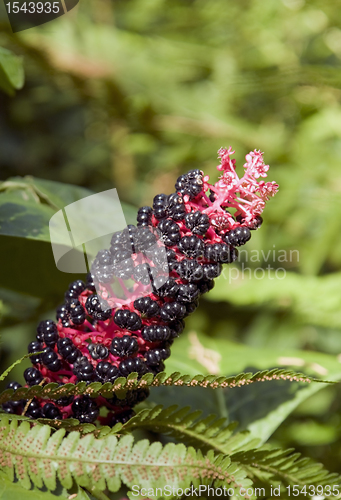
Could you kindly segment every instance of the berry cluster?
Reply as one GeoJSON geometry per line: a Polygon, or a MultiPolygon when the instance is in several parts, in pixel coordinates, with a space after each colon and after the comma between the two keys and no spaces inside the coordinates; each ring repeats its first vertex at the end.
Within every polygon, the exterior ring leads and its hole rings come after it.
{"type": "MultiPolygon", "coordinates": [[[[159,194],[154,198],[152,207],[144,206],[137,211],[137,226],[129,225],[122,231],[113,234],[110,247],[97,253],[86,282],[79,280],[71,283],[65,295],[64,304],[57,309],[56,321],[46,320],[38,324],[36,340],[30,343],[28,348],[33,366],[24,371],[26,386],[56,382],[60,385],[82,381],[114,382],[120,375],[126,377],[134,371],[140,377],[149,372],[156,374],[164,370],[164,362],[170,355],[170,348],[174,340],[183,331],[185,318],[195,310],[200,296],[213,288],[214,280],[222,273],[222,265],[234,262],[238,255],[237,247],[245,244],[251,238],[251,231],[258,228],[262,223],[261,213],[267,199],[275,194],[278,186],[272,182],[256,181],[260,177],[266,177],[268,166],[264,164],[262,154],[256,150],[246,155],[245,174],[240,180],[235,171],[235,160],[231,160],[232,149],[219,149],[221,178],[214,184],[209,184],[209,177],[199,170],[192,170],[178,178],[175,185],[176,192],[169,195],[159,194]]],[[[124,422],[132,416],[132,406],[148,397],[148,390],[129,391],[124,399],[99,397],[92,399],[87,396],[65,397],[56,401],[40,400],[8,402],[3,405],[5,411],[19,414],[24,413],[32,418],[42,417],[56,419],[74,417],[83,422],[93,422],[98,418],[102,424],[114,425],[118,421],[124,422]],[[100,407],[107,407],[106,416],[99,416],[100,407]]],[[[16,390],[21,385],[12,381],[8,387],[16,390]]]]}

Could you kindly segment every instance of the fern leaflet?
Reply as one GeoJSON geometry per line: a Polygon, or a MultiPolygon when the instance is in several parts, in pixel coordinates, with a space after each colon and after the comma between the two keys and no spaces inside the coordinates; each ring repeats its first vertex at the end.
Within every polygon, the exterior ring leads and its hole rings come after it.
{"type": "Polygon", "coordinates": [[[0,466],[12,482],[16,477],[24,488],[29,489],[32,483],[39,488],[45,487],[51,491],[55,490],[59,481],[64,488],[69,489],[74,483],[88,490],[104,491],[107,487],[112,492],[118,491],[123,483],[130,488],[134,485],[147,488],[161,488],[170,484],[177,488],[188,488],[192,482],[195,485],[204,484],[227,485],[234,490],[235,498],[242,498],[239,494],[240,487],[248,487],[253,483],[246,476],[246,472],[241,465],[232,462],[229,457],[217,456],[211,451],[205,455],[191,447],[187,448],[182,444],[169,443],[163,447],[159,441],[151,444],[145,439],[134,444],[132,435],[127,435],[118,440],[113,434],[97,440],[92,433],[81,437],[79,432],[72,432],[65,436],[65,430],[61,429],[51,434],[51,427],[38,424],[31,427],[28,421],[23,421],[19,426],[17,419],[9,423],[8,418],[1,418],[0,423],[0,466]]]}
{"type": "Polygon", "coordinates": [[[271,370],[265,370],[254,374],[250,373],[242,373],[235,376],[229,377],[210,375],[197,375],[194,377],[187,375],[182,375],[178,372],[168,375],[164,372],[160,373],[154,377],[149,373],[138,379],[137,373],[132,373],[126,378],[121,377],[116,380],[114,384],[108,383],[102,384],[99,382],[94,382],[88,385],[84,382],[80,382],[76,385],[71,383],[60,386],[56,383],[50,383],[45,386],[20,387],[14,394],[13,389],[8,389],[2,392],[0,396],[0,404],[11,400],[30,399],[34,397],[52,399],[58,399],[65,396],[87,394],[93,397],[101,395],[108,398],[112,397],[113,392],[118,394],[118,396],[124,398],[127,391],[139,388],[143,388],[161,386],[198,386],[206,388],[231,388],[246,385],[257,382],[263,382],[273,380],[288,380],[296,382],[326,382],[319,379],[313,379],[303,374],[283,369],[275,369],[271,370]]]}

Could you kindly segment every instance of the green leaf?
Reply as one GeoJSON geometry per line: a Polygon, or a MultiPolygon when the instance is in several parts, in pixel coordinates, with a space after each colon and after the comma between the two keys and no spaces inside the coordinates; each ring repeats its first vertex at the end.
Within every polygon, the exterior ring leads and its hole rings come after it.
{"type": "MultiPolygon", "coordinates": [[[[170,398],[176,397],[179,404],[190,405],[194,408],[203,409],[205,417],[210,413],[215,413],[220,417],[226,417],[233,421],[239,421],[241,430],[250,430],[250,439],[259,438],[263,444],[287,417],[299,404],[326,387],[324,384],[310,384],[306,386],[299,384],[293,384],[283,381],[274,381],[267,384],[254,384],[247,386],[237,387],[232,391],[224,389],[218,392],[211,391],[179,389],[175,393],[175,388],[168,392],[162,388],[152,390],[151,398],[155,403],[167,405],[170,398]]],[[[281,365],[293,368],[299,368],[307,374],[328,378],[328,380],[341,381],[341,365],[339,357],[310,351],[262,349],[232,342],[221,338],[213,338],[192,332],[188,335],[182,335],[172,347],[172,357],[168,359],[166,365],[167,369],[187,369],[192,374],[201,368],[205,374],[212,365],[218,375],[224,374],[228,375],[242,371],[256,371],[281,365]]]]}
{"type": "MultiPolygon", "coordinates": [[[[62,272],[57,269],[50,244],[49,221],[56,212],[65,206],[93,194],[90,190],[67,184],[28,177],[14,177],[0,184],[0,259],[3,264],[2,269],[2,286],[8,289],[38,297],[48,297],[55,302],[59,301],[68,285],[72,280],[82,278],[78,273],[71,274],[62,272]]],[[[122,204],[127,223],[136,222],[136,210],[129,205],[122,204]]],[[[104,221],[111,230],[111,220],[104,221]]],[[[105,214],[100,214],[102,221],[105,214]]],[[[79,254],[83,260],[83,255],[79,254]]]]}
{"type": "Polygon", "coordinates": [[[57,500],[70,499],[70,495],[77,495],[76,500],[89,500],[89,497],[83,489],[77,486],[71,489],[69,492],[64,488],[57,492],[52,493],[46,489],[40,489],[34,486],[29,490],[25,489],[17,482],[13,482],[8,479],[4,473],[0,472],[0,500],[50,500],[57,500]]]}
{"type": "Polygon", "coordinates": [[[231,456],[232,460],[247,466],[249,477],[266,478],[267,482],[277,481],[282,484],[337,484],[341,477],[336,474],[330,474],[319,464],[304,458],[299,458],[299,454],[291,454],[291,450],[267,449],[253,449],[258,445],[257,438],[250,440],[249,432],[233,433],[238,423],[226,425],[226,418],[217,419],[214,414],[203,419],[199,418],[201,411],[190,412],[188,407],[180,408],[175,405],[165,409],[161,406],[157,406],[149,410],[143,410],[122,427],[121,432],[130,432],[136,429],[147,429],[153,432],[169,435],[179,441],[199,448],[204,452],[211,451],[231,456]]]}
{"type": "Polygon", "coordinates": [[[13,236],[21,238],[25,238],[47,242],[50,242],[49,227],[49,221],[56,211],[49,206],[40,203],[29,198],[26,190],[18,190],[0,193],[0,235],[13,236]]]}
{"type": "Polygon", "coordinates": [[[255,477],[269,483],[276,482],[283,485],[292,484],[296,484],[302,487],[305,485],[332,485],[340,483],[341,479],[340,475],[336,473],[330,473],[319,464],[308,458],[301,458],[299,453],[292,454],[292,450],[270,449],[261,449],[259,450],[253,450],[238,452],[231,455],[232,459],[247,467],[249,477],[253,479],[255,477]]]}
{"type": "Polygon", "coordinates": [[[34,397],[52,399],[57,399],[71,395],[82,395],[87,394],[94,398],[100,395],[109,398],[115,393],[124,398],[127,391],[141,388],[165,386],[176,386],[199,387],[216,389],[221,388],[233,388],[260,382],[268,382],[272,380],[284,380],[309,383],[313,381],[318,382],[325,382],[317,379],[312,379],[299,373],[290,370],[278,369],[266,370],[255,373],[243,373],[230,377],[218,377],[211,375],[206,376],[198,375],[191,377],[188,375],[181,375],[178,372],[168,375],[164,372],[160,373],[153,378],[152,374],[148,373],[139,380],[136,372],[132,373],[126,378],[120,377],[112,384],[108,382],[104,384],[98,382],[94,382],[88,385],[84,382],[79,382],[77,385],[70,383],[60,386],[56,383],[50,383],[44,386],[37,385],[29,387],[21,387],[14,392],[12,389],[8,389],[0,394],[0,404],[11,400],[30,399],[34,397]]]}
{"type": "Polygon", "coordinates": [[[29,239],[25,238],[5,236],[0,236],[0,261],[2,262],[1,277],[1,286],[9,290],[35,297],[44,299],[55,306],[61,302],[61,298],[68,287],[69,283],[77,279],[85,279],[85,275],[73,273],[63,273],[57,269],[53,255],[50,243],[43,241],[29,239]]]}
{"type": "MultiPolygon", "coordinates": [[[[246,273],[243,279],[233,280],[229,283],[222,274],[216,281],[216,285],[206,298],[211,301],[218,301],[225,300],[239,306],[252,305],[265,306],[285,311],[292,311],[298,319],[304,323],[330,327],[341,328],[341,301],[339,292],[341,285],[341,273],[335,273],[322,276],[305,276],[290,272],[286,272],[284,279],[278,280],[275,274],[269,272],[269,278],[263,278],[261,286],[258,279],[252,278],[246,273]]],[[[228,277],[231,268],[226,272],[228,277]]]]}
{"type": "Polygon", "coordinates": [[[331,380],[338,380],[341,373],[341,364],[339,356],[304,350],[300,350],[259,348],[231,341],[224,338],[210,337],[199,332],[192,331],[187,334],[182,334],[172,346],[172,356],[166,360],[166,368],[167,372],[179,371],[188,373],[192,376],[200,372],[204,374],[211,373],[228,376],[249,370],[254,371],[269,369],[275,367],[290,367],[302,370],[306,375],[327,378],[331,380]]]}
{"type": "MultiPolygon", "coordinates": [[[[99,491],[103,491],[107,488],[114,492],[119,490],[122,483],[129,487],[136,485],[149,488],[162,488],[170,483],[176,488],[189,487],[192,481],[221,486],[227,483],[234,489],[236,498],[241,498],[237,490],[242,486],[247,486],[251,484],[242,468],[227,458],[216,457],[210,452],[205,456],[200,452],[180,444],[169,443],[163,447],[160,442],[151,444],[145,439],[134,444],[132,435],[122,437],[119,441],[115,436],[110,435],[98,440],[91,434],[81,437],[78,432],[72,432],[65,436],[65,430],[61,429],[51,435],[51,427],[38,424],[31,428],[27,421],[20,424],[16,421],[9,422],[9,418],[0,418],[0,449],[2,453],[2,469],[11,481],[16,475],[22,487],[29,490],[33,484],[39,488],[45,487],[52,492],[57,486],[57,476],[63,488],[70,489],[74,483],[91,491],[94,487],[99,491]]],[[[170,498],[177,497],[173,494],[170,498]]]]}
{"type": "MultiPolygon", "coordinates": [[[[10,178],[6,181],[0,183],[0,234],[4,235],[21,237],[48,242],[50,242],[49,227],[50,218],[59,210],[77,201],[92,195],[96,193],[85,188],[53,181],[49,181],[28,176],[23,178],[19,177],[10,178]]],[[[136,209],[126,204],[122,204],[123,210],[128,220],[127,223],[131,223],[133,218],[136,223],[136,209]]],[[[108,221],[105,220],[106,214],[101,213],[97,215],[107,224],[109,232],[112,230],[112,222],[108,214],[108,221]]],[[[86,214],[79,214],[81,220],[86,220],[86,214]]]]}
{"type": "Polygon", "coordinates": [[[248,436],[248,431],[232,435],[238,423],[226,424],[226,418],[217,419],[215,415],[210,415],[204,419],[200,418],[202,411],[198,410],[191,413],[189,407],[178,408],[177,404],[164,409],[161,404],[149,409],[143,410],[133,417],[123,426],[119,432],[131,432],[136,429],[146,429],[154,432],[168,435],[185,444],[194,446],[204,452],[211,450],[218,454],[228,455],[239,449],[248,449],[257,445],[258,440],[256,439],[251,442],[248,436]]]}
{"type": "Polygon", "coordinates": [[[24,76],[23,61],[22,57],[17,56],[10,51],[4,48],[0,47],[0,88],[10,95],[14,95],[14,91],[22,88],[24,84],[24,76]]]}

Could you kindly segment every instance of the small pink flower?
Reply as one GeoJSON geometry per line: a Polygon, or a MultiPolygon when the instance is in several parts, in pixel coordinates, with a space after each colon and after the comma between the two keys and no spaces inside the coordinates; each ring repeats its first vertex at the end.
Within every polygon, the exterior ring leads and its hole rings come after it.
{"type": "Polygon", "coordinates": [[[266,177],[268,173],[266,173],[269,169],[269,165],[265,165],[263,158],[263,153],[260,152],[260,150],[254,150],[245,156],[246,162],[243,167],[246,169],[246,173],[255,177],[256,178],[262,177],[266,177]]]}
{"type": "Polygon", "coordinates": [[[265,183],[264,181],[260,181],[258,185],[258,191],[260,194],[261,198],[265,201],[269,200],[269,198],[273,196],[277,193],[279,185],[273,181],[265,183]]]}
{"type": "Polygon", "coordinates": [[[217,166],[218,171],[219,170],[230,170],[234,171],[236,166],[236,161],[235,159],[231,159],[230,156],[234,154],[235,152],[230,145],[229,149],[224,148],[220,148],[218,151],[218,155],[221,159],[221,164],[217,166]]]}
{"type": "Polygon", "coordinates": [[[250,209],[251,213],[255,216],[260,215],[263,211],[265,207],[265,202],[262,200],[258,198],[252,202],[250,209]]]}

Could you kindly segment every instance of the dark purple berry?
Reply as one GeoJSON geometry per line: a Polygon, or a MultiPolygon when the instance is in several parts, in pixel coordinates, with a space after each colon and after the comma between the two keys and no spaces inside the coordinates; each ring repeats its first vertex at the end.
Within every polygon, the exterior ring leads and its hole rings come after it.
{"type": "Polygon", "coordinates": [[[115,356],[123,357],[130,356],[138,352],[139,346],[137,340],[133,337],[126,335],[122,337],[115,337],[112,341],[110,348],[110,352],[115,356]]]}
{"type": "Polygon", "coordinates": [[[181,278],[185,279],[190,282],[196,282],[202,280],[204,277],[204,269],[197,261],[193,260],[184,259],[177,267],[176,271],[181,278]]]}
{"type": "Polygon", "coordinates": [[[29,386],[38,385],[43,379],[43,377],[39,370],[34,367],[28,367],[24,372],[24,377],[26,381],[29,386]]]}
{"type": "Polygon", "coordinates": [[[204,274],[205,280],[210,280],[216,278],[221,274],[222,270],[222,265],[219,263],[210,263],[208,264],[204,264],[203,267],[204,274]]]}
{"type": "Polygon", "coordinates": [[[164,341],[168,340],[171,336],[172,334],[172,330],[167,326],[155,325],[151,325],[149,326],[144,326],[142,330],[142,335],[143,339],[149,342],[164,341]]]}
{"type": "Polygon", "coordinates": [[[174,338],[181,334],[183,332],[185,325],[184,321],[182,320],[177,320],[170,322],[168,325],[171,330],[172,334],[171,333],[171,338],[174,338]]]}
{"type": "Polygon", "coordinates": [[[25,415],[33,419],[37,419],[42,417],[42,410],[38,401],[37,401],[35,397],[29,404],[27,409],[25,413],[25,415]]]}
{"type": "Polygon", "coordinates": [[[147,226],[151,225],[152,221],[152,217],[153,211],[151,207],[147,206],[143,206],[138,210],[137,219],[137,225],[140,226],[147,226]]]}
{"type": "Polygon", "coordinates": [[[104,321],[110,318],[112,313],[108,303],[104,300],[99,298],[98,295],[92,295],[87,298],[86,302],[85,307],[89,315],[96,320],[104,321]]]}
{"type": "Polygon", "coordinates": [[[168,214],[167,211],[167,200],[168,196],[167,195],[162,193],[155,196],[153,200],[153,207],[154,215],[156,219],[161,219],[166,218],[168,214]]]}
{"type": "Polygon", "coordinates": [[[190,199],[194,198],[202,191],[203,187],[203,172],[197,169],[190,171],[186,174],[180,176],[177,180],[175,186],[176,191],[181,193],[184,195],[189,195],[190,199]]]}
{"type": "Polygon", "coordinates": [[[235,248],[230,245],[226,244],[207,244],[205,247],[205,258],[211,262],[230,263],[234,262],[238,256],[238,252],[235,248]]]}
{"type": "Polygon", "coordinates": [[[128,391],[123,399],[118,398],[116,394],[110,399],[107,401],[112,405],[118,407],[125,407],[127,406],[131,408],[137,404],[143,402],[149,395],[149,388],[145,389],[141,389],[130,391],[128,391]]]}
{"type": "Polygon", "coordinates": [[[109,250],[102,250],[97,253],[97,254],[93,264],[95,268],[96,267],[109,266],[113,264],[113,256],[109,250]]]}
{"type": "Polygon", "coordinates": [[[134,303],[134,307],[144,316],[148,318],[158,316],[159,312],[160,312],[160,308],[157,302],[151,299],[151,298],[147,296],[135,300],[134,303]]]}
{"type": "Polygon", "coordinates": [[[163,219],[158,225],[158,230],[160,234],[160,240],[167,246],[172,246],[176,245],[179,241],[181,237],[179,225],[169,219],[163,219]]]}
{"type": "Polygon", "coordinates": [[[242,227],[240,227],[236,228],[228,232],[224,235],[224,241],[228,244],[234,246],[239,246],[243,245],[248,241],[249,241],[251,237],[251,233],[249,228],[240,226],[242,227]]]}
{"type": "Polygon", "coordinates": [[[178,294],[179,286],[176,282],[174,278],[168,278],[166,281],[164,276],[159,276],[154,280],[153,285],[153,293],[158,296],[161,297],[174,297],[178,294]]]}
{"type": "Polygon", "coordinates": [[[71,396],[67,396],[60,398],[57,400],[55,402],[56,405],[63,407],[69,406],[73,401],[74,400],[74,396],[72,394],[71,396]]]}
{"type": "Polygon", "coordinates": [[[96,278],[99,283],[110,283],[113,279],[114,271],[115,267],[112,265],[102,265],[104,266],[99,266],[95,268],[93,267],[92,266],[92,271],[96,278]]]}
{"type": "Polygon", "coordinates": [[[210,280],[204,280],[198,283],[198,287],[201,295],[202,294],[209,292],[214,287],[215,283],[213,279],[208,279],[210,280]]]}
{"type": "Polygon", "coordinates": [[[102,344],[89,344],[88,346],[88,350],[91,356],[94,360],[102,359],[106,359],[109,355],[109,351],[107,347],[106,347],[102,344]]]}
{"type": "Polygon", "coordinates": [[[62,415],[59,409],[52,403],[46,403],[42,409],[42,414],[43,418],[52,419],[62,419],[62,415]]]}
{"type": "Polygon", "coordinates": [[[155,366],[169,357],[171,353],[169,348],[156,348],[158,349],[153,349],[146,352],[145,354],[146,364],[149,366],[155,366]]]}
{"type": "Polygon", "coordinates": [[[94,422],[97,418],[99,414],[99,409],[95,401],[91,399],[87,396],[82,396],[74,400],[72,404],[72,409],[74,417],[78,419],[82,423],[90,423],[94,422]]]}
{"type": "Polygon", "coordinates": [[[22,402],[20,401],[9,401],[2,404],[2,409],[5,413],[14,414],[21,414],[23,410],[24,406],[22,402]],[[15,404],[18,403],[20,404],[15,404]]]}
{"type": "Polygon", "coordinates": [[[135,240],[137,231],[137,227],[133,225],[129,224],[122,232],[119,241],[122,245],[125,248],[133,253],[133,254],[136,253],[135,244],[135,240]]]}
{"type": "Polygon", "coordinates": [[[137,230],[135,238],[135,244],[136,252],[143,252],[147,250],[151,247],[156,244],[157,240],[155,234],[151,231],[149,227],[138,227],[137,230]]]}
{"type": "Polygon", "coordinates": [[[115,312],[114,318],[114,322],[120,327],[132,331],[136,331],[141,329],[142,325],[140,316],[136,313],[129,310],[124,309],[120,309],[115,312]]]}
{"type": "Polygon", "coordinates": [[[191,230],[193,234],[201,235],[201,236],[205,234],[209,228],[210,224],[209,218],[207,214],[203,214],[199,211],[195,211],[197,212],[192,212],[185,215],[184,219],[186,227],[191,230]]]}
{"type": "Polygon", "coordinates": [[[114,246],[119,245],[121,249],[123,246],[121,242],[122,232],[123,231],[119,231],[114,233],[113,234],[111,238],[111,247],[114,246]]]}
{"type": "Polygon", "coordinates": [[[165,365],[163,361],[162,361],[157,365],[149,367],[149,371],[155,375],[156,375],[161,372],[165,371],[165,365]]]}
{"type": "Polygon", "coordinates": [[[95,372],[94,368],[86,356],[82,356],[78,358],[77,359],[73,366],[73,372],[77,377],[78,380],[90,381],[94,379],[95,377],[95,372]]]}
{"type": "Polygon", "coordinates": [[[124,377],[127,377],[130,373],[135,372],[137,372],[139,376],[142,376],[147,370],[146,366],[144,362],[141,358],[127,358],[120,363],[119,368],[119,374],[124,377]]]}
{"type": "Polygon", "coordinates": [[[54,347],[59,337],[58,330],[55,322],[51,320],[45,320],[40,322],[37,328],[37,340],[41,342],[45,342],[46,345],[50,347],[54,347]]]}
{"type": "Polygon", "coordinates": [[[90,273],[88,273],[87,276],[86,285],[86,289],[92,291],[92,292],[96,292],[96,287],[95,282],[97,282],[95,277],[94,274],[90,273]]]}
{"type": "Polygon", "coordinates": [[[103,361],[96,366],[96,378],[100,381],[104,383],[107,382],[113,383],[116,379],[118,376],[118,369],[116,366],[112,365],[109,362],[103,361]]]}
{"type": "MultiPolygon", "coordinates": [[[[150,269],[154,272],[158,273],[163,272],[168,273],[171,269],[172,264],[176,259],[174,251],[165,247],[161,246],[156,246],[144,253],[154,266],[150,269]]],[[[148,279],[150,279],[150,274],[148,274],[148,279]]]]}
{"type": "Polygon", "coordinates": [[[199,304],[199,300],[198,299],[192,302],[188,303],[185,304],[186,310],[186,312],[185,317],[186,317],[193,313],[197,308],[199,304]]]}
{"type": "Polygon", "coordinates": [[[83,324],[86,318],[86,313],[83,307],[79,301],[80,300],[74,299],[69,303],[70,318],[73,324],[78,326],[82,324],[83,324]]]}
{"type": "Polygon", "coordinates": [[[150,267],[148,264],[144,263],[136,266],[133,271],[133,277],[136,282],[139,282],[146,286],[150,284],[151,278],[151,274],[150,267]]]}
{"type": "Polygon", "coordinates": [[[209,192],[209,198],[212,203],[214,202],[216,198],[216,194],[210,189],[209,192]]]}
{"type": "Polygon", "coordinates": [[[118,264],[125,260],[130,259],[131,255],[131,251],[128,250],[124,248],[120,245],[118,244],[119,245],[111,246],[111,249],[113,264],[117,265],[118,264]]]}
{"type": "Polygon", "coordinates": [[[45,365],[47,369],[53,372],[56,372],[60,370],[62,365],[61,361],[59,358],[57,353],[49,347],[46,347],[41,355],[41,362],[45,365]]]}
{"type": "Polygon", "coordinates": [[[82,355],[80,350],[75,346],[70,338],[66,337],[64,338],[60,338],[57,343],[57,348],[59,353],[68,363],[72,364],[82,355]]]}
{"type": "Polygon", "coordinates": [[[114,268],[114,274],[117,278],[125,280],[130,279],[134,271],[134,264],[132,259],[131,258],[127,258],[115,263],[114,268]]]}
{"type": "MultiPolygon", "coordinates": [[[[28,353],[35,353],[43,351],[43,347],[41,342],[36,341],[32,341],[28,346],[28,353]]],[[[30,356],[30,360],[33,364],[37,364],[41,362],[41,355],[39,354],[35,355],[30,356]]]]}
{"type": "Polygon", "coordinates": [[[193,235],[191,236],[186,236],[182,237],[178,244],[179,249],[186,257],[191,258],[195,258],[203,256],[205,248],[203,241],[197,236],[193,235]]]}
{"type": "Polygon", "coordinates": [[[163,321],[168,322],[176,320],[181,319],[185,316],[186,312],[186,308],[184,305],[177,302],[173,302],[171,303],[167,303],[163,305],[160,312],[160,316],[163,321]]]}
{"type": "Polygon", "coordinates": [[[15,381],[12,381],[7,384],[6,389],[13,389],[13,391],[15,391],[19,389],[19,388],[23,386],[19,383],[15,381]]]}
{"type": "Polygon", "coordinates": [[[85,283],[81,280],[77,280],[71,283],[70,283],[68,291],[72,294],[73,298],[78,298],[79,295],[84,291],[86,287],[85,283]]]}
{"type": "MultiPolygon", "coordinates": [[[[68,306],[65,303],[57,308],[56,315],[57,320],[61,320],[62,325],[67,328],[72,326],[71,325],[70,314],[68,306]]],[[[37,335],[38,341],[39,339],[37,335]]]]}
{"type": "Polygon", "coordinates": [[[112,427],[118,423],[126,424],[135,414],[135,412],[131,409],[117,413],[115,413],[112,417],[110,424],[112,427]]]}
{"type": "Polygon", "coordinates": [[[153,204],[154,214],[157,219],[171,218],[176,221],[182,220],[186,212],[186,209],[183,200],[183,198],[176,193],[174,193],[168,196],[164,194],[157,195],[154,199],[153,204]]]}
{"type": "Polygon", "coordinates": [[[175,221],[179,221],[183,219],[186,213],[186,209],[184,203],[183,198],[176,193],[172,193],[174,194],[169,195],[167,199],[167,208],[168,216],[175,221]]]}
{"type": "Polygon", "coordinates": [[[179,289],[177,297],[177,301],[183,303],[181,302],[188,303],[186,302],[191,302],[197,299],[200,293],[199,289],[197,285],[193,283],[188,283],[190,284],[183,284],[179,285],[179,289]]]}
{"type": "MultiPolygon", "coordinates": [[[[2,408],[6,413],[21,414],[26,402],[25,400],[17,400],[15,401],[9,401],[5,403],[3,403],[2,408]]],[[[13,391],[15,391],[21,387],[23,387],[19,383],[15,381],[12,381],[7,384],[6,389],[13,389],[13,391]]]]}

